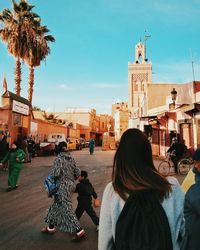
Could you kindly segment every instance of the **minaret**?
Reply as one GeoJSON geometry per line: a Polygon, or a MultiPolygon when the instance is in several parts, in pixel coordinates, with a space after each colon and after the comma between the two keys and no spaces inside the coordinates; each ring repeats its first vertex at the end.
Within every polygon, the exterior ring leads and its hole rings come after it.
{"type": "Polygon", "coordinates": [[[148,62],[148,60],[146,57],[146,49],[144,44],[141,41],[135,45],[135,61],[132,63],[128,62],[128,108],[130,113],[130,117],[134,118],[138,118],[146,115],[147,111],[147,85],[148,83],[152,83],[152,64],[148,62]]]}

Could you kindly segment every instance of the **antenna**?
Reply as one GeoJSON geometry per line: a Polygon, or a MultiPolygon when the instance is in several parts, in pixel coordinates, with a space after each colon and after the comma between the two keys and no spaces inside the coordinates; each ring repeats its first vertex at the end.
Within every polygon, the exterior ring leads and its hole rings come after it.
{"type": "Polygon", "coordinates": [[[146,30],[143,32],[145,33],[144,38],[145,54],[145,61],[147,59],[146,54],[146,41],[149,40],[147,39],[151,37],[151,35],[148,35],[146,30]]]}
{"type": "Polygon", "coordinates": [[[193,78],[193,82],[195,82],[195,78],[194,67],[194,58],[195,60],[194,53],[193,55],[191,48],[190,50],[190,55],[191,59],[192,71],[193,78]]]}

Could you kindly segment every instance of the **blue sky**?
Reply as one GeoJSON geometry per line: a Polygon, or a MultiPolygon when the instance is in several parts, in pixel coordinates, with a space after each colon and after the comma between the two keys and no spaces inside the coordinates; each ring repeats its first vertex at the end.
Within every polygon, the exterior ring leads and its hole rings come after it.
{"type": "MultiPolygon", "coordinates": [[[[194,61],[195,80],[200,80],[200,26],[199,22],[200,10],[200,0],[170,0],[166,1],[158,0],[76,0],[47,0],[29,0],[29,3],[35,5],[34,11],[42,17],[42,24],[47,25],[56,40],[56,44],[50,44],[51,54],[35,71],[35,82],[33,98],[33,105],[49,111],[63,111],[68,107],[96,108],[97,113],[110,113],[112,103],[118,101],[127,101],[128,95],[128,62],[134,62],[135,45],[141,38],[143,41],[145,29],[151,37],[147,42],[147,56],[153,65],[153,81],[167,83],[185,83],[193,80],[191,63],[192,57],[194,61]]],[[[9,90],[14,92],[14,77],[15,59],[7,53],[6,46],[0,42],[0,81],[3,82],[4,73],[6,74],[9,90]]],[[[28,71],[25,63],[22,67],[22,96],[27,97],[28,71]]],[[[11,9],[11,0],[0,0],[0,11],[6,8],[11,9]]]]}

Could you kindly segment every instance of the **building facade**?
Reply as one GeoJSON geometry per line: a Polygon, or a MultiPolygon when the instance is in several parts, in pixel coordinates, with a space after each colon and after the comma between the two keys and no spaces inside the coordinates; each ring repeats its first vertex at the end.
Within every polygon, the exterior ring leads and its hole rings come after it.
{"type": "Polygon", "coordinates": [[[25,137],[29,134],[30,130],[31,109],[31,105],[28,100],[11,92],[7,90],[6,90],[1,97],[0,114],[0,130],[1,130],[5,131],[9,138],[9,143],[11,143],[16,140],[17,140],[19,136],[23,138],[24,137],[25,137]]]}
{"type": "Polygon", "coordinates": [[[197,148],[200,144],[199,116],[200,90],[200,82],[198,81],[183,84],[177,83],[152,83],[152,65],[145,57],[145,49],[143,44],[140,43],[136,45],[135,63],[128,65],[128,75],[129,97],[128,106],[130,114],[129,123],[129,127],[139,128],[145,132],[151,141],[154,154],[164,156],[171,143],[172,137],[177,136],[181,142],[183,140],[188,148],[197,148]],[[173,89],[176,93],[176,98],[173,100],[172,93],[173,89]]]}
{"type": "Polygon", "coordinates": [[[71,109],[68,109],[67,108],[65,112],[51,112],[53,113],[38,111],[33,111],[34,117],[40,119],[45,120],[45,116],[47,117],[52,116],[56,120],[61,122],[66,129],[67,130],[67,134],[69,137],[78,138],[84,138],[85,140],[89,140],[90,138],[94,138],[95,140],[96,145],[102,145],[102,143],[103,133],[108,131],[108,126],[111,132],[115,131],[114,130],[114,121],[111,115],[97,115],[95,109],[85,109],[75,108],[71,109]]]}

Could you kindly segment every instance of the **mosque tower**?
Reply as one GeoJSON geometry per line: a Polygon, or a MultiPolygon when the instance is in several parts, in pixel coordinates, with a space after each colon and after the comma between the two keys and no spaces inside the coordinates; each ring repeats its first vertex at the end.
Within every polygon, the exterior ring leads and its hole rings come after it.
{"type": "Polygon", "coordinates": [[[130,114],[130,118],[133,119],[141,117],[146,115],[147,111],[147,84],[152,83],[152,64],[148,62],[148,60],[146,57],[146,47],[141,41],[135,45],[135,61],[132,63],[128,62],[128,109],[130,114]]]}

